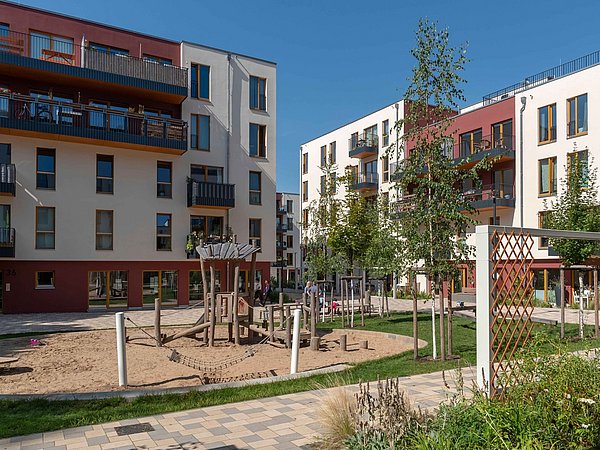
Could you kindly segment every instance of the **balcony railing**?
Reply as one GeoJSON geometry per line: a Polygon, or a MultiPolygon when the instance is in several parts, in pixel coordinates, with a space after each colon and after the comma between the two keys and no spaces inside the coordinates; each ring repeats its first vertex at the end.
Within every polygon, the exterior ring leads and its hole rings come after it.
{"type": "Polygon", "coordinates": [[[0,164],[0,193],[15,195],[16,191],[16,169],[14,164],[0,164]]]}
{"type": "Polygon", "coordinates": [[[367,133],[363,133],[359,135],[351,138],[348,140],[349,146],[349,156],[354,157],[369,156],[367,155],[377,154],[378,150],[378,136],[367,133]]]}
{"type": "Polygon", "coordinates": [[[117,110],[67,102],[61,102],[8,92],[0,92],[0,127],[9,128],[112,141],[182,150],[187,150],[187,123],[183,120],[150,116],[117,110]]]}
{"type": "Polygon", "coordinates": [[[276,247],[277,249],[281,249],[286,250],[287,248],[287,243],[284,241],[276,241],[276,247]]]}
{"type": "Polygon", "coordinates": [[[480,188],[475,188],[467,190],[463,192],[464,199],[472,203],[491,200],[514,200],[514,189],[512,184],[493,184],[489,185],[485,185],[480,188]]]}
{"type": "Polygon", "coordinates": [[[287,208],[285,207],[281,207],[277,208],[277,214],[282,215],[284,215],[288,213],[287,208]]]}
{"type": "Polygon", "coordinates": [[[222,208],[231,208],[235,207],[235,185],[229,184],[200,181],[188,178],[187,183],[188,207],[199,206],[222,208]]]}
{"type": "Polygon", "coordinates": [[[51,37],[40,33],[23,33],[12,31],[4,31],[0,38],[0,52],[12,54],[63,65],[90,69],[102,72],[185,88],[187,89],[187,68],[164,64],[128,55],[110,53],[77,44],[72,39],[51,37]]]}
{"type": "Polygon", "coordinates": [[[514,136],[509,134],[503,134],[501,135],[495,135],[483,136],[481,139],[472,141],[470,140],[461,140],[456,146],[459,150],[454,154],[458,154],[462,158],[490,150],[514,151],[514,136]]]}
{"type": "Polygon", "coordinates": [[[378,184],[378,173],[374,172],[363,172],[353,175],[352,184],[353,189],[361,190],[362,189],[376,189],[378,184]]]}
{"type": "Polygon", "coordinates": [[[0,257],[15,257],[15,228],[5,228],[0,228],[0,257]]]}
{"type": "Polygon", "coordinates": [[[287,232],[288,230],[288,228],[287,223],[278,223],[277,226],[277,232],[287,232]]]}

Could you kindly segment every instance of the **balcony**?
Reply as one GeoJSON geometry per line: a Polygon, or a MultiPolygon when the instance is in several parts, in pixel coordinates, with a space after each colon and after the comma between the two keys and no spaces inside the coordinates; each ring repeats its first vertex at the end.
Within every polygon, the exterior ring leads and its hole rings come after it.
{"type": "Polygon", "coordinates": [[[515,208],[514,188],[512,184],[498,184],[494,185],[485,185],[480,188],[471,189],[463,192],[464,199],[470,202],[471,206],[475,209],[480,211],[493,209],[495,204],[496,209],[515,208]]]}
{"type": "Polygon", "coordinates": [[[15,228],[0,228],[0,257],[15,257],[15,228]]]}
{"type": "Polygon", "coordinates": [[[389,165],[389,176],[390,181],[395,182],[400,180],[403,176],[403,161],[398,161],[396,162],[391,162],[389,165]]]}
{"type": "Polygon", "coordinates": [[[283,207],[279,207],[278,209],[277,207],[277,215],[286,215],[288,213],[287,208],[283,207]]]}
{"type": "Polygon", "coordinates": [[[83,82],[93,82],[127,88],[129,90],[151,91],[162,94],[165,100],[180,102],[187,96],[187,84],[188,80],[187,69],[171,65],[166,65],[127,55],[114,54],[79,45],[68,39],[56,40],[40,33],[24,33],[9,31],[0,37],[0,74],[33,79],[43,79],[50,82],[66,77],[73,78],[68,82],[71,85],[83,82]]]}
{"type": "Polygon", "coordinates": [[[283,250],[287,250],[287,242],[277,241],[276,242],[276,248],[279,249],[283,250]]]}
{"type": "Polygon", "coordinates": [[[6,133],[42,138],[57,139],[99,145],[107,145],[132,149],[182,155],[187,149],[187,123],[182,120],[147,116],[140,114],[67,102],[60,102],[7,92],[0,92],[0,128],[11,130],[6,133]]]}
{"type": "Polygon", "coordinates": [[[16,169],[14,164],[0,164],[0,195],[11,196],[15,196],[16,192],[16,169]]]}
{"type": "Polygon", "coordinates": [[[349,139],[349,157],[354,158],[364,158],[372,156],[376,156],[378,153],[378,136],[364,133],[355,137],[349,139]]]}
{"type": "Polygon", "coordinates": [[[288,228],[287,223],[278,223],[276,228],[277,232],[281,233],[283,232],[287,232],[288,230],[288,228]]]}
{"type": "Polygon", "coordinates": [[[374,172],[367,172],[363,173],[359,173],[353,176],[352,185],[352,189],[361,192],[365,192],[375,190],[375,192],[378,188],[378,173],[374,172]]]}
{"type": "Polygon", "coordinates": [[[187,193],[188,199],[187,203],[188,207],[201,207],[223,209],[227,209],[235,207],[235,185],[229,184],[200,181],[188,178],[187,181],[187,193]]]}
{"type": "Polygon", "coordinates": [[[483,137],[477,141],[462,141],[456,145],[454,154],[459,156],[453,160],[455,165],[466,168],[471,167],[485,158],[494,158],[496,163],[515,159],[515,154],[514,135],[492,135],[483,137]]]}

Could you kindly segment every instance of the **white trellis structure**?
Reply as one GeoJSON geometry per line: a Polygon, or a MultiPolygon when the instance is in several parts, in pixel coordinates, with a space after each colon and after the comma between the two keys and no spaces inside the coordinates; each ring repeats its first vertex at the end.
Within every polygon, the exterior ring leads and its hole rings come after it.
{"type": "MultiPolygon", "coordinates": [[[[534,275],[532,266],[535,260],[534,253],[537,238],[558,238],[600,241],[600,233],[482,225],[476,227],[476,282],[477,320],[476,324],[477,342],[477,381],[480,389],[485,389],[490,397],[502,396],[503,389],[511,383],[511,373],[516,366],[515,352],[528,340],[531,331],[535,292],[533,283],[534,275]]],[[[598,288],[596,281],[595,291],[596,307],[596,322],[598,315],[597,310],[598,288]]]]}

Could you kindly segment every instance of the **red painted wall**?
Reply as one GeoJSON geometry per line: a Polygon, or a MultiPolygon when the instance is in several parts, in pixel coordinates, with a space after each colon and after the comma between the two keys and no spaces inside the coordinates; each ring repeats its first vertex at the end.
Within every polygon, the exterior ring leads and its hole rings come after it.
{"type": "Polygon", "coordinates": [[[145,54],[167,58],[172,60],[174,65],[180,65],[180,44],[156,37],[147,36],[137,33],[62,15],[25,6],[5,3],[0,3],[0,20],[10,25],[10,30],[25,33],[32,31],[46,32],[73,38],[76,45],[80,45],[83,37],[88,41],[129,50],[131,56],[141,57],[145,54]]]}
{"type": "MultiPolygon", "coordinates": [[[[200,270],[199,260],[165,261],[132,262],[128,261],[16,261],[2,260],[0,264],[4,284],[2,313],[64,312],[82,312],[88,310],[88,273],[92,271],[115,270],[128,271],[128,307],[142,307],[143,271],[174,270],[178,271],[178,305],[187,305],[189,298],[189,270],[200,270]],[[36,271],[55,271],[55,289],[35,289],[35,275],[36,271]],[[11,291],[7,291],[8,283],[11,291]]],[[[215,264],[215,269],[220,271],[221,291],[227,291],[227,267],[225,263],[215,264]]],[[[268,279],[270,271],[270,262],[256,262],[257,271],[262,271],[263,279],[268,279]]],[[[240,269],[250,271],[250,262],[241,263],[240,269]]],[[[232,278],[234,266],[230,265],[229,273],[232,278]]],[[[233,286],[230,282],[230,289],[233,290],[233,286]]]]}

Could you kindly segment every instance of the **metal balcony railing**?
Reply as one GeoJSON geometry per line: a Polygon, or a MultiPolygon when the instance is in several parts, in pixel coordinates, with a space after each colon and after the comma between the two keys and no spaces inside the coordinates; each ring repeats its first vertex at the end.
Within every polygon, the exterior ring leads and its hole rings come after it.
{"type": "Polygon", "coordinates": [[[187,183],[188,207],[197,206],[203,206],[229,208],[235,207],[235,185],[229,184],[200,181],[188,178],[187,183]]]}
{"type": "Polygon", "coordinates": [[[370,133],[361,133],[363,134],[356,135],[352,137],[348,140],[349,148],[350,152],[362,149],[373,152],[377,152],[378,148],[378,136],[370,133]]]}
{"type": "Polygon", "coordinates": [[[14,248],[15,244],[15,228],[10,228],[4,227],[0,229],[0,247],[5,248],[14,248]]]}
{"type": "Polygon", "coordinates": [[[284,241],[276,241],[276,247],[277,249],[281,249],[286,250],[287,248],[287,243],[284,241]]]}
{"type": "Polygon", "coordinates": [[[496,135],[490,135],[481,137],[481,139],[461,139],[459,143],[455,147],[455,154],[458,154],[458,157],[465,157],[485,151],[497,149],[501,150],[510,151],[514,150],[514,135],[508,134],[500,134],[496,135]]]}
{"type": "Polygon", "coordinates": [[[0,164],[0,193],[9,193],[15,196],[16,190],[16,168],[14,164],[6,164],[2,163],[4,164],[0,164]]]}
{"type": "Polygon", "coordinates": [[[93,139],[110,140],[137,144],[187,150],[187,123],[183,120],[151,116],[119,110],[67,102],[62,102],[8,92],[0,92],[0,121],[5,127],[76,136],[93,139]]]}
{"type": "Polygon", "coordinates": [[[286,207],[281,207],[277,208],[277,213],[280,215],[284,215],[288,213],[288,212],[286,207]]]}
{"type": "Polygon", "coordinates": [[[287,223],[278,223],[277,226],[277,232],[287,232],[288,230],[288,228],[287,223]]]}
{"type": "Polygon", "coordinates": [[[364,185],[378,185],[378,173],[374,172],[360,172],[360,173],[353,175],[352,184],[354,188],[366,187],[364,185]]]}
{"type": "Polygon", "coordinates": [[[484,201],[496,199],[514,200],[514,188],[512,184],[491,184],[489,185],[485,185],[479,188],[473,188],[463,192],[464,199],[470,202],[484,201]]]}
{"type": "Polygon", "coordinates": [[[187,87],[188,78],[187,73],[187,68],[156,62],[145,58],[140,58],[129,55],[111,53],[76,44],[73,39],[53,36],[39,32],[25,33],[10,31],[4,31],[0,38],[0,52],[9,53],[49,62],[84,68],[166,84],[181,87],[187,87]]]}

